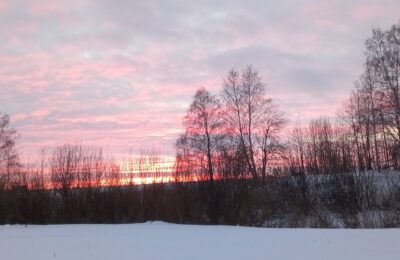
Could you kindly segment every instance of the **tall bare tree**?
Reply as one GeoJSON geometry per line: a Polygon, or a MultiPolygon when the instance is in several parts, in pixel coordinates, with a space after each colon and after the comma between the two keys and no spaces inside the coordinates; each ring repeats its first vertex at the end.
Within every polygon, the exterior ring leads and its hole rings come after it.
{"type": "Polygon", "coordinates": [[[367,52],[366,50],[367,61],[366,64],[367,72],[371,74],[371,81],[380,91],[381,89],[384,99],[384,113],[385,131],[390,137],[394,139],[395,143],[392,149],[392,157],[394,157],[394,163],[396,167],[399,166],[400,156],[400,73],[400,22],[391,27],[389,30],[383,31],[380,29],[373,30],[373,36],[366,41],[367,52]]]}
{"type": "Polygon", "coordinates": [[[206,170],[208,179],[213,183],[215,176],[214,164],[217,159],[217,154],[218,148],[221,143],[224,134],[223,129],[222,112],[219,100],[213,95],[203,88],[201,88],[196,93],[184,119],[185,133],[180,139],[177,144],[178,148],[183,145],[191,148],[190,152],[192,156],[200,165],[200,169],[203,164],[206,170]]]}
{"type": "Polygon", "coordinates": [[[214,184],[215,174],[215,168],[218,158],[218,149],[224,136],[221,106],[219,100],[205,89],[201,87],[196,93],[184,119],[185,132],[180,138],[177,143],[178,152],[185,151],[187,159],[192,162],[190,166],[197,165],[196,170],[202,171],[194,174],[201,174],[204,168],[207,176],[206,179],[209,184],[209,207],[210,205],[209,215],[213,222],[217,222],[217,201],[214,184]]]}
{"type": "Polygon", "coordinates": [[[267,160],[273,144],[272,139],[284,125],[285,121],[283,118],[283,114],[279,112],[273,104],[271,99],[266,97],[265,85],[258,73],[251,66],[247,66],[240,75],[238,71],[231,70],[228,75],[224,80],[224,85],[222,95],[225,107],[225,117],[228,127],[236,137],[238,147],[242,150],[247,162],[249,172],[254,179],[258,179],[259,175],[265,177],[267,166],[267,160]]]}
{"type": "Polygon", "coordinates": [[[13,185],[12,174],[19,165],[19,160],[17,151],[15,146],[15,142],[17,138],[17,133],[15,129],[10,125],[10,118],[8,115],[0,113],[0,182],[2,186],[13,185]]]}

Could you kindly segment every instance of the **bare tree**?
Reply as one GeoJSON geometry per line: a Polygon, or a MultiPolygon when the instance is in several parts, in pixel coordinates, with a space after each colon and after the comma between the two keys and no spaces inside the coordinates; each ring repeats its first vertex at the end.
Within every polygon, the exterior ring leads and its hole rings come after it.
{"type": "Polygon", "coordinates": [[[289,133],[289,145],[288,149],[290,154],[289,158],[291,161],[290,163],[291,173],[297,175],[304,175],[305,173],[306,157],[305,159],[306,153],[306,142],[307,142],[305,133],[305,129],[301,126],[299,122],[296,122],[296,124],[289,133]]]}
{"type": "Polygon", "coordinates": [[[276,108],[271,99],[266,97],[265,86],[257,72],[250,65],[243,70],[242,74],[232,69],[224,80],[224,85],[222,95],[225,107],[225,117],[228,127],[236,137],[237,141],[237,146],[242,149],[247,163],[249,172],[254,179],[258,179],[259,175],[265,177],[267,166],[267,159],[274,146],[273,139],[285,123],[283,116],[276,108]]]}
{"type": "Polygon", "coordinates": [[[213,182],[215,178],[214,174],[215,174],[214,164],[217,159],[217,152],[222,140],[224,134],[223,129],[222,113],[221,106],[218,99],[203,88],[200,88],[195,94],[187,114],[184,119],[185,133],[180,139],[177,144],[178,148],[182,146],[190,147],[191,156],[200,164],[198,167],[206,169],[207,177],[210,182],[213,182]]]}
{"type": "Polygon", "coordinates": [[[71,188],[78,185],[78,178],[79,168],[82,158],[82,146],[74,145],[64,145],[56,148],[54,151],[50,160],[51,175],[51,179],[53,188],[58,189],[62,189],[63,193],[67,193],[71,188]]]}
{"type": "Polygon", "coordinates": [[[376,88],[380,90],[384,99],[383,114],[385,126],[385,131],[390,137],[394,139],[395,143],[392,148],[392,155],[395,166],[398,167],[400,163],[400,94],[400,21],[385,32],[380,29],[373,30],[373,36],[366,41],[367,52],[366,50],[367,61],[366,64],[367,69],[366,70],[371,76],[371,82],[376,88]]]}
{"type": "Polygon", "coordinates": [[[264,110],[260,116],[260,119],[258,123],[255,128],[256,131],[255,138],[258,144],[258,148],[260,151],[259,159],[260,163],[257,165],[261,165],[260,169],[261,173],[262,179],[265,180],[267,172],[268,160],[279,159],[273,157],[282,149],[282,145],[279,142],[278,138],[282,128],[286,125],[286,121],[283,116],[282,112],[278,110],[277,106],[273,103],[271,99],[266,99],[264,103],[263,110],[264,110]]]}
{"type": "Polygon", "coordinates": [[[185,134],[181,136],[177,143],[178,151],[184,149],[192,166],[197,163],[197,168],[202,175],[203,169],[206,171],[206,179],[209,183],[208,187],[209,205],[209,215],[212,222],[217,223],[217,197],[215,193],[214,181],[215,177],[215,165],[217,164],[219,147],[224,136],[221,106],[219,100],[205,89],[201,87],[195,94],[186,116],[184,117],[185,134]]]}
{"type": "Polygon", "coordinates": [[[10,126],[10,120],[9,116],[4,114],[0,113],[0,186],[8,186],[13,185],[12,174],[16,169],[19,165],[19,160],[17,151],[15,146],[15,142],[17,138],[17,133],[15,129],[10,126]]]}

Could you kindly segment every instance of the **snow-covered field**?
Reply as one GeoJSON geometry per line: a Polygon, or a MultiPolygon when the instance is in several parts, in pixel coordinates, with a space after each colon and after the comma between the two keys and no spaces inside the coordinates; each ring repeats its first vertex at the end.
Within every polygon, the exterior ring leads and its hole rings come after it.
{"type": "Polygon", "coordinates": [[[177,225],[158,222],[140,224],[106,225],[87,225],[7,226],[0,226],[0,260],[17,259],[41,260],[50,259],[149,259],[178,260],[201,259],[227,259],[231,260],[238,259],[289,259],[302,260],[347,259],[351,260],[380,259],[400,259],[400,229],[372,230],[359,230],[337,229],[328,230],[308,229],[275,229],[220,226],[209,226],[177,225]]]}

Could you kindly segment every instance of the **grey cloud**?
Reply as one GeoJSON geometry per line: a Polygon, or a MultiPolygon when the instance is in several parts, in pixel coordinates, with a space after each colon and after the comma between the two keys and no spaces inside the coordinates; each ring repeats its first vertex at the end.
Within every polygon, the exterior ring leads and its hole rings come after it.
{"type": "Polygon", "coordinates": [[[292,120],[298,116],[307,117],[315,115],[318,110],[333,114],[332,104],[339,104],[347,95],[362,69],[364,42],[374,27],[386,27],[398,21],[400,2],[393,0],[318,1],[308,0],[294,1],[286,0],[270,2],[258,0],[244,1],[153,1],[109,0],[91,1],[78,0],[64,1],[51,1],[55,9],[45,14],[35,13],[29,9],[32,4],[45,6],[45,1],[10,1],[5,12],[0,15],[0,37],[2,41],[0,48],[0,111],[13,115],[28,114],[33,110],[48,109],[50,114],[18,120],[17,125],[21,130],[21,143],[40,145],[41,139],[28,132],[42,128],[53,142],[69,133],[73,138],[82,130],[81,138],[100,139],[105,135],[97,129],[104,129],[115,144],[110,150],[120,151],[126,143],[137,142],[139,146],[150,143],[163,145],[171,147],[176,136],[166,130],[158,142],[150,138],[131,135],[125,137],[119,133],[130,127],[135,131],[178,129],[182,124],[176,118],[185,111],[196,88],[204,86],[217,92],[226,73],[232,68],[240,69],[249,64],[253,64],[268,85],[268,90],[292,120]],[[80,122],[64,125],[61,120],[101,116],[117,117],[123,113],[140,115],[138,122],[121,123],[116,121],[80,122]],[[363,17],[362,8],[357,17],[355,13],[359,7],[371,8],[375,5],[379,7],[374,14],[363,17]],[[163,120],[155,124],[152,120],[158,113],[163,120]]]}

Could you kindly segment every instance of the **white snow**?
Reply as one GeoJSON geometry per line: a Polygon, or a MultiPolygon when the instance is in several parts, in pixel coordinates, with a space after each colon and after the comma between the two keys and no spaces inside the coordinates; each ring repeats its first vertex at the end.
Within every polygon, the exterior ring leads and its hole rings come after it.
{"type": "Polygon", "coordinates": [[[271,259],[320,260],[327,259],[356,260],[377,259],[381,260],[392,259],[400,259],[400,229],[351,230],[347,229],[276,229],[221,226],[210,226],[178,225],[159,222],[151,222],[142,224],[98,225],[58,225],[0,226],[0,259],[28,259],[32,260],[61,259],[110,259],[114,260],[125,259],[181,260],[198,259],[227,259],[231,260],[238,259],[244,260],[271,259]]]}

